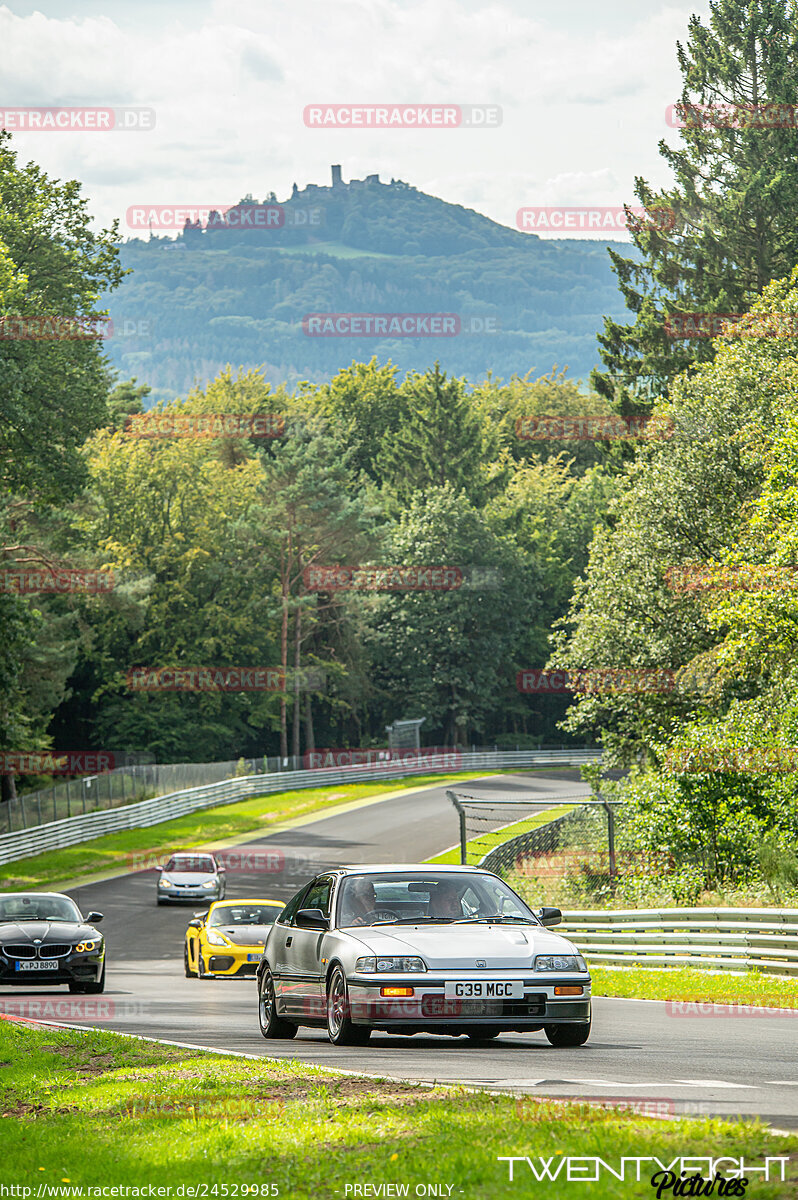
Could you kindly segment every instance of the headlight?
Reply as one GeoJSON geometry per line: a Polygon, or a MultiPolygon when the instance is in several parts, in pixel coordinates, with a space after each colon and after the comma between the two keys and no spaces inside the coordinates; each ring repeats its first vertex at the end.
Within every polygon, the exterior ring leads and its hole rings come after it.
{"type": "Polygon", "coordinates": [[[213,945],[220,946],[224,946],[228,944],[227,940],[216,930],[207,930],[206,937],[208,942],[213,945]]]}
{"type": "Polygon", "coordinates": [[[171,880],[167,877],[162,877],[159,881],[159,887],[171,887],[172,885],[171,880]]]}
{"type": "Polygon", "coordinates": [[[539,971],[574,971],[587,972],[587,964],[581,955],[572,956],[568,955],[544,955],[535,957],[534,970],[539,971]]]}
{"type": "Polygon", "coordinates": [[[393,972],[425,972],[427,968],[423,960],[419,957],[401,957],[368,956],[357,959],[355,966],[355,971],[362,973],[393,972]]]}
{"type": "Polygon", "coordinates": [[[98,949],[102,943],[102,938],[94,940],[86,941],[79,943],[74,947],[75,951],[80,953],[85,952],[92,952],[98,949]]]}
{"type": "Polygon", "coordinates": [[[210,880],[203,882],[202,887],[206,889],[213,889],[217,887],[217,882],[214,880],[210,880]]]}

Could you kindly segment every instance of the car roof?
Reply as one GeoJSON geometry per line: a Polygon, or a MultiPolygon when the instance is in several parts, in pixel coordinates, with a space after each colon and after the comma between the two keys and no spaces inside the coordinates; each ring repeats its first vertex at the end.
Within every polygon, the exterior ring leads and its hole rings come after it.
{"type": "Polygon", "coordinates": [[[492,874],[482,868],[462,865],[448,865],[429,863],[401,863],[397,864],[359,864],[345,865],[335,869],[339,874],[375,874],[405,872],[443,873],[469,873],[492,874]]]}
{"type": "Polygon", "coordinates": [[[211,908],[239,905],[254,904],[258,904],[285,907],[285,901],[259,897],[243,897],[245,898],[227,899],[219,901],[215,901],[211,904],[211,908]]]}
{"type": "Polygon", "coordinates": [[[34,896],[46,898],[60,898],[69,900],[73,903],[77,903],[72,898],[63,893],[26,890],[27,891],[0,892],[0,899],[15,898],[25,896],[34,896]]]}

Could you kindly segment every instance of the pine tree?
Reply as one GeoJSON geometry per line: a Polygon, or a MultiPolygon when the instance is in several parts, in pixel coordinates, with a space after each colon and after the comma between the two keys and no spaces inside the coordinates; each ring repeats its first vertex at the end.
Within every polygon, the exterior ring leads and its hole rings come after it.
{"type": "Polygon", "coordinates": [[[455,378],[448,379],[437,363],[423,375],[411,375],[402,388],[403,411],[399,428],[384,440],[378,463],[383,478],[402,504],[408,503],[414,494],[450,483],[457,492],[463,491],[473,500],[481,494],[486,479],[483,464],[495,457],[496,445],[489,445],[491,439],[461,381],[455,378]]]}
{"type": "Polygon", "coordinates": [[[657,193],[640,177],[634,191],[649,217],[629,221],[640,256],[630,259],[610,250],[614,270],[635,323],[624,325],[608,318],[599,341],[605,370],[593,371],[594,389],[625,411],[644,409],[667,390],[675,374],[713,356],[712,341],[675,339],[665,329],[666,314],[693,312],[724,313],[746,311],[768,282],[787,275],[798,261],[798,7],[795,0],[710,0],[709,25],[692,16],[686,48],[677,42],[678,59],[684,82],[681,103],[673,108],[675,122],[682,122],[682,145],[674,150],[661,140],[659,151],[672,169],[675,185],[657,193]]]}

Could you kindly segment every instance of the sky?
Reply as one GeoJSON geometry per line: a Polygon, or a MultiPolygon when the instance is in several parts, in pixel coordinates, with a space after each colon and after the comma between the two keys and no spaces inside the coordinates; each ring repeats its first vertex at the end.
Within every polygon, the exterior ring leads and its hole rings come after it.
{"type": "Polygon", "coordinates": [[[330,164],[341,163],[344,181],[376,173],[386,182],[394,177],[515,228],[519,208],[542,206],[617,206],[634,201],[634,178],[640,174],[657,187],[671,182],[657,148],[661,137],[676,145],[678,134],[667,125],[666,108],[678,100],[682,85],[675,52],[677,40],[685,41],[691,13],[706,19],[709,0],[563,0],[545,4],[538,0],[324,0],[49,0],[0,4],[1,107],[130,106],[154,109],[154,129],[131,131],[16,132],[12,143],[23,161],[34,160],[53,177],[79,179],[99,225],[119,217],[122,236],[134,236],[125,216],[130,206],[231,204],[246,194],[287,198],[293,184],[330,183],[330,164]],[[498,105],[502,123],[480,128],[311,128],[303,122],[307,105],[378,104],[498,105]]]}

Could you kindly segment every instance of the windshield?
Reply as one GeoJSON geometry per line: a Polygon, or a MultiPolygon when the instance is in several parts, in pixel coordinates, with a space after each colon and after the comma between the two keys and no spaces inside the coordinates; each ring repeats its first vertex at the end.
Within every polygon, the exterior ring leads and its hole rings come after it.
{"type": "Polygon", "coordinates": [[[61,896],[50,897],[38,894],[8,896],[0,898],[0,922],[9,921],[45,921],[52,920],[82,923],[82,917],[76,905],[68,898],[61,896]]]}
{"type": "Polygon", "coordinates": [[[341,883],[337,910],[339,928],[388,923],[443,923],[475,921],[540,924],[531,911],[503,881],[493,876],[464,873],[436,873],[426,872],[347,876],[341,883]]]}
{"type": "Polygon", "coordinates": [[[172,856],[163,869],[167,872],[189,872],[209,874],[215,873],[214,860],[206,856],[188,855],[181,856],[172,856]]]}
{"type": "Polygon", "coordinates": [[[280,905],[233,905],[214,908],[210,915],[207,923],[209,927],[228,926],[263,925],[273,924],[276,918],[282,910],[280,905]]]}

